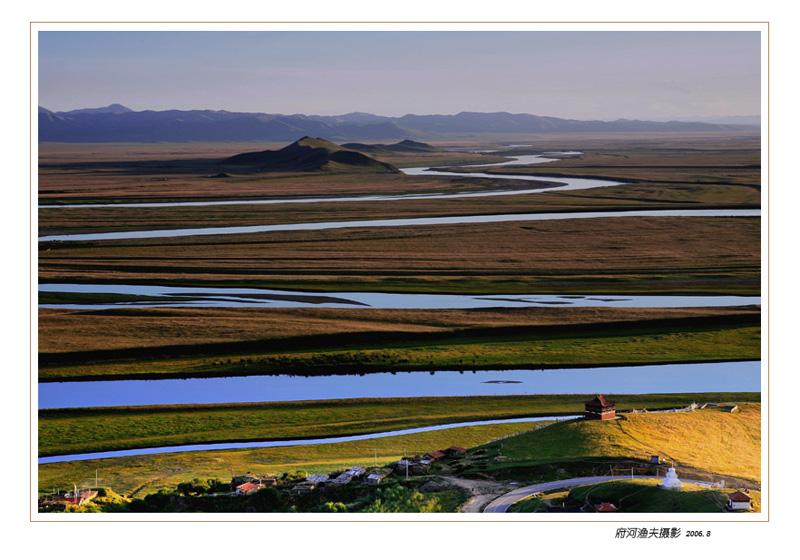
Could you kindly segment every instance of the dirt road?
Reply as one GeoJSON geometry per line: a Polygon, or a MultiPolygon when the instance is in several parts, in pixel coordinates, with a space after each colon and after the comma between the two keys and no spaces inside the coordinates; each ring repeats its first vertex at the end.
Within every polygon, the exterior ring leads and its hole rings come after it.
{"type": "Polygon", "coordinates": [[[484,506],[499,496],[507,493],[516,487],[508,484],[490,481],[467,479],[446,476],[441,478],[450,485],[457,486],[467,491],[471,496],[459,509],[459,513],[480,513],[484,506]]]}

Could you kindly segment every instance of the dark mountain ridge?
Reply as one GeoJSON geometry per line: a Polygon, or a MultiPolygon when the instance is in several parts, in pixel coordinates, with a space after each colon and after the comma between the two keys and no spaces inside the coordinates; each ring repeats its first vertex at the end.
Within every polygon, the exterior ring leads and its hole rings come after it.
{"type": "Polygon", "coordinates": [[[429,144],[406,139],[394,144],[379,144],[349,143],[343,144],[342,147],[351,150],[362,152],[374,153],[389,152],[419,153],[430,152],[440,152],[445,151],[444,148],[437,147],[429,144]]]}
{"type": "Polygon", "coordinates": [[[279,150],[242,153],[223,160],[220,165],[227,169],[243,169],[253,172],[258,171],[357,171],[380,172],[398,172],[397,168],[389,164],[381,162],[356,151],[345,149],[341,146],[323,139],[307,136],[279,150]]]}
{"type": "Polygon", "coordinates": [[[442,138],[457,134],[502,133],[529,134],[541,133],[664,132],[759,131],[757,126],[677,121],[659,122],[621,119],[612,121],[562,119],[528,114],[463,112],[452,115],[420,115],[408,114],[398,118],[361,113],[351,113],[335,116],[288,115],[204,110],[133,111],[119,104],[106,107],[55,113],[39,106],[38,130],[40,142],[174,142],[205,141],[290,141],[303,136],[331,138],[338,141],[442,138]]]}

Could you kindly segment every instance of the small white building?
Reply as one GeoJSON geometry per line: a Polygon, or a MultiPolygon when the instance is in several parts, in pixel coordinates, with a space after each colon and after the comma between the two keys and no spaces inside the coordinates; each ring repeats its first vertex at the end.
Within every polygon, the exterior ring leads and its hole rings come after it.
{"type": "Polygon", "coordinates": [[[752,498],[746,493],[740,491],[730,495],[727,506],[729,510],[742,510],[746,511],[752,509],[752,498]]]}
{"type": "Polygon", "coordinates": [[[660,486],[667,489],[680,489],[682,485],[681,481],[678,478],[674,467],[670,467],[667,473],[660,486]]]}

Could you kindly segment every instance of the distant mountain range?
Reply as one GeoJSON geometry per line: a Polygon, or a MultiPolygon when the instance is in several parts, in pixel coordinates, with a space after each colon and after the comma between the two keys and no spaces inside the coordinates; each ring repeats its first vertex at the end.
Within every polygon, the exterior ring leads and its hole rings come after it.
{"type": "Polygon", "coordinates": [[[545,133],[660,132],[758,131],[760,127],[749,125],[674,121],[662,122],[620,119],[612,121],[562,119],[528,114],[463,112],[453,115],[407,115],[400,117],[387,117],[365,113],[350,113],[336,116],[267,114],[204,110],[133,111],[118,103],[107,107],[83,109],[65,112],[54,112],[39,106],[38,130],[40,142],[175,142],[210,141],[292,141],[305,136],[329,138],[338,141],[446,138],[452,135],[491,133],[526,134],[545,133]]]}

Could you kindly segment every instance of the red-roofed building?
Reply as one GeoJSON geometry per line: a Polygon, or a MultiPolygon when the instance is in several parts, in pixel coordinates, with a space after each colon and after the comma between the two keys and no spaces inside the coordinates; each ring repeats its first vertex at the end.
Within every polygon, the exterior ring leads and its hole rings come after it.
{"type": "Polygon", "coordinates": [[[746,493],[740,491],[730,495],[727,506],[731,510],[747,510],[751,509],[752,505],[752,498],[746,493]]]}
{"type": "Polygon", "coordinates": [[[263,484],[251,482],[248,482],[243,484],[236,487],[236,495],[248,495],[253,493],[266,486],[263,484]]]}
{"type": "Polygon", "coordinates": [[[584,419],[603,420],[610,420],[616,418],[615,403],[607,400],[601,395],[599,395],[594,399],[585,403],[584,419]]]}
{"type": "Polygon", "coordinates": [[[595,506],[595,510],[598,512],[615,512],[619,509],[612,503],[608,502],[604,502],[600,504],[595,506]]]}
{"type": "Polygon", "coordinates": [[[433,451],[426,454],[425,457],[429,458],[429,460],[433,461],[441,459],[445,457],[446,455],[440,451],[433,451]]]}

